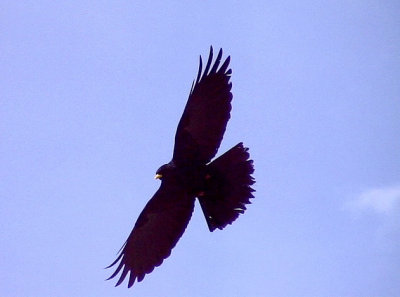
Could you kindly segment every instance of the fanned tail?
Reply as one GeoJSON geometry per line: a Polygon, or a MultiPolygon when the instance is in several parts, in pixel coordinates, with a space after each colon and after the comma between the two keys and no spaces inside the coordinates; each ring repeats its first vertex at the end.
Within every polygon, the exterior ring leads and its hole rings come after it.
{"type": "Polygon", "coordinates": [[[212,232],[217,228],[221,230],[234,221],[246,210],[246,204],[251,204],[250,199],[255,197],[251,193],[255,191],[251,187],[255,182],[251,175],[254,171],[253,165],[253,161],[249,159],[248,148],[243,147],[243,143],[239,143],[228,151],[207,165],[207,173],[205,177],[205,189],[199,194],[198,198],[204,214],[210,231],[212,232]]]}

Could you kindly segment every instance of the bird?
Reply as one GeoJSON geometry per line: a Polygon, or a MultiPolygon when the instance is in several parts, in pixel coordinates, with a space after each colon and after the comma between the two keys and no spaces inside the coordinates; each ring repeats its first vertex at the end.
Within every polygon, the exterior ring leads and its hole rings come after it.
{"type": "Polygon", "coordinates": [[[232,71],[229,67],[230,55],[221,63],[223,52],[221,47],[213,63],[213,48],[211,45],[207,62],[204,69],[201,54],[199,64],[197,78],[193,81],[187,102],[175,133],[175,141],[172,159],[169,163],[162,165],[156,172],[155,178],[161,180],[160,187],[148,202],[139,216],[128,238],[120,250],[116,259],[108,268],[116,265],[115,271],[107,280],[114,278],[121,273],[115,286],[119,286],[129,274],[128,289],[136,282],[140,282],[167,258],[185,231],[193,212],[196,198],[200,205],[210,233],[217,229],[222,230],[245,212],[247,204],[251,203],[250,199],[254,198],[252,185],[256,182],[253,177],[254,167],[247,148],[240,142],[223,154],[213,160],[220,146],[231,112],[232,95],[231,91],[232,85],[230,81],[232,71]]]}

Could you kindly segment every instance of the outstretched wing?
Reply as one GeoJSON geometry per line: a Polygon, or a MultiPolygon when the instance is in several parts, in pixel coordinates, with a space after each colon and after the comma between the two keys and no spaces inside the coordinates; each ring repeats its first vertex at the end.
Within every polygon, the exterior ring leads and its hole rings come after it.
{"type": "Polygon", "coordinates": [[[213,50],[211,46],[209,57],[203,73],[202,72],[202,61],[201,56],[197,78],[193,83],[189,97],[176,131],[173,159],[176,164],[194,163],[201,164],[206,164],[214,157],[217,152],[223,137],[230,116],[232,95],[231,90],[230,76],[232,72],[228,67],[230,60],[229,55],[219,69],[222,56],[222,48],[219,52],[212,68],[213,50]]]}
{"type": "Polygon", "coordinates": [[[117,258],[108,268],[118,263],[117,269],[108,279],[114,278],[122,269],[122,272],[116,285],[117,286],[122,283],[129,272],[129,278],[128,287],[132,286],[136,279],[141,282],[145,275],[153,271],[154,267],[159,266],[170,254],[172,249],[176,244],[183,233],[191,217],[194,206],[194,197],[188,197],[185,191],[178,186],[172,183],[163,181],[159,189],[147,204],[140,215],[132,231],[117,258]]]}

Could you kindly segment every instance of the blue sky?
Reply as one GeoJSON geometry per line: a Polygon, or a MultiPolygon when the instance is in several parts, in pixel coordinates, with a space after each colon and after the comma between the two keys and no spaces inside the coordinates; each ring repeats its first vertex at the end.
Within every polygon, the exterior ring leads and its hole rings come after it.
{"type": "Polygon", "coordinates": [[[80,1],[68,2],[40,1],[2,1],[0,10],[0,294],[4,296],[400,296],[400,17],[400,4],[396,1],[190,1],[152,1],[145,4],[134,1],[80,1]],[[199,55],[207,56],[210,44],[232,57],[233,112],[220,150],[221,154],[241,140],[247,145],[255,162],[256,196],[245,215],[223,231],[209,232],[198,205],[184,235],[168,259],[129,291],[124,285],[114,289],[114,281],[104,281],[112,271],[102,269],[112,262],[145,204],[160,185],[153,178],[156,169],[171,159],[175,130],[197,71],[199,55]]]}

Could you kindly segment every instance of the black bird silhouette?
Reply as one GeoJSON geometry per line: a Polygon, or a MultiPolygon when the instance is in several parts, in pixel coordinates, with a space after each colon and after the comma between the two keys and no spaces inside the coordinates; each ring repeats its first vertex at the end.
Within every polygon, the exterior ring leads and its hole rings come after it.
{"type": "Polygon", "coordinates": [[[172,160],[167,164],[161,166],[156,173],[156,178],[161,179],[161,186],[147,204],[139,216],[130,235],[121,249],[117,258],[108,268],[120,262],[115,271],[108,279],[113,278],[122,270],[116,286],[120,285],[130,272],[128,286],[132,286],[136,280],[141,282],[145,275],[153,271],[154,267],[159,266],[170,254],[172,249],[184,232],[193,212],[195,199],[197,197],[203,211],[209,230],[213,231],[217,228],[222,230],[227,224],[231,224],[236,218],[246,210],[246,204],[250,204],[250,198],[254,198],[251,186],[255,182],[251,175],[254,171],[253,166],[253,161],[249,159],[248,149],[239,143],[221,156],[210,162],[217,152],[223,137],[230,116],[232,96],[230,78],[232,71],[228,68],[230,60],[229,55],[219,69],[222,56],[221,48],[212,67],[213,51],[211,46],[208,60],[203,73],[201,55],[197,79],[193,82],[188,100],[176,131],[174,150],[172,160]]]}

